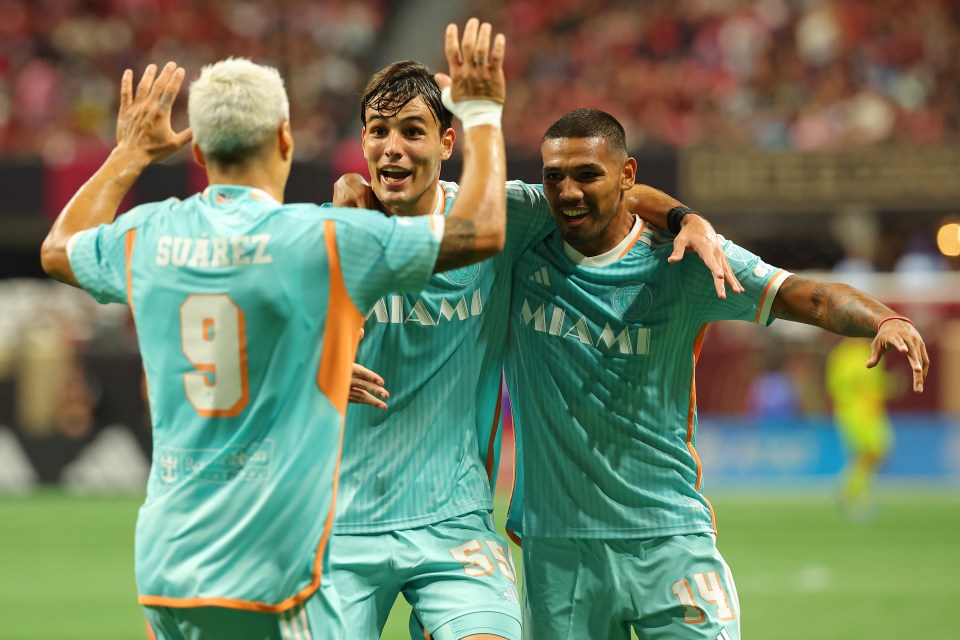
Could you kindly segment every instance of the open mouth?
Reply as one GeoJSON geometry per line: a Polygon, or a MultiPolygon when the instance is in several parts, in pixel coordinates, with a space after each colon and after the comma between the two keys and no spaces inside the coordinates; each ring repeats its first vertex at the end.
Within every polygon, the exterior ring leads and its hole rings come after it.
{"type": "Polygon", "coordinates": [[[589,214],[589,210],[585,208],[561,208],[560,211],[564,218],[570,221],[576,221],[585,218],[589,214]]]}
{"type": "Polygon", "coordinates": [[[379,170],[381,181],[388,185],[401,183],[413,174],[411,171],[397,167],[384,167],[379,170]]]}

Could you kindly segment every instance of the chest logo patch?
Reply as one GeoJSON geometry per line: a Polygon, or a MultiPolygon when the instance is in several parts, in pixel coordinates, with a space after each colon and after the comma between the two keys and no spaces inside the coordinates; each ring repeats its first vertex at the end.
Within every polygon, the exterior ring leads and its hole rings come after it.
{"type": "Polygon", "coordinates": [[[616,312],[627,322],[635,322],[644,317],[652,308],[653,298],[651,291],[645,284],[638,282],[629,282],[616,289],[613,296],[613,306],[616,312]]]}
{"type": "Polygon", "coordinates": [[[443,272],[444,276],[453,283],[457,285],[464,286],[473,282],[478,276],[480,272],[480,264],[472,264],[467,266],[443,272]]]}

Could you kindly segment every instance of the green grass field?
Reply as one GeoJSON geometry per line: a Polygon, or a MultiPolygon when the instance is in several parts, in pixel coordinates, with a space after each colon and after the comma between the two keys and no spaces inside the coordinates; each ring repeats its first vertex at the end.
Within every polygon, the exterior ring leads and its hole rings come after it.
{"type": "MultiPolygon", "coordinates": [[[[897,492],[882,493],[877,518],[866,524],[854,524],[839,516],[828,498],[804,494],[746,496],[720,495],[713,498],[720,530],[719,546],[733,569],[743,611],[742,630],[745,640],[886,640],[951,638],[957,633],[950,619],[953,604],[960,601],[960,537],[960,492],[897,492]]],[[[0,497],[0,640],[142,640],[144,620],[136,603],[132,564],[133,527],[140,500],[132,498],[78,497],[46,492],[24,497],[0,497]]],[[[393,640],[406,638],[407,607],[397,607],[382,638],[393,640]]]]}

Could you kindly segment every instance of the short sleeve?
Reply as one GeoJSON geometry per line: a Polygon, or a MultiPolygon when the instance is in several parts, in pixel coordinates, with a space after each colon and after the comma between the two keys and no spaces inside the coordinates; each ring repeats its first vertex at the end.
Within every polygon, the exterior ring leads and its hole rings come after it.
{"type": "Polygon", "coordinates": [[[337,219],[336,225],[337,244],[345,286],[349,295],[359,309],[365,313],[382,295],[397,291],[417,292],[425,287],[436,263],[440,242],[432,227],[436,222],[435,216],[385,216],[379,212],[351,209],[346,211],[348,215],[337,219]]]}
{"type": "Polygon", "coordinates": [[[548,203],[544,195],[542,185],[529,185],[519,181],[507,181],[506,186],[507,208],[507,224],[506,243],[503,252],[512,263],[533,245],[547,236],[556,226],[548,203]]]}
{"type": "Polygon", "coordinates": [[[136,230],[120,230],[113,224],[96,227],[79,232],[72,237],[68,246],[68,257],[72,271],[80,286],[94,297],[100,303],[118,302],[127,303],[126,278],[126,251],[127,235],[136,230]]]}
{"type": "Polygon", "coordinates": [[[768,325],[774,320],[770,315],[772,304],[781,285],[791,273],[782,269],[766,264],[758,256],[728,240],[720,237],[728,261],[734,273],[745,289],[744,293],[736,294],[729,291],[725,300],[717,298],[713,283],[713,277],[698,259],[702,272],[690,276],[695,284],[696,295],[709,301],[706,311],[706,321],[719,320],[742,320],[754,322],[763,325],[768,325]]]}
{"type": "Polygon", "coordinates": [[[72,271],[80,286],[101,303],[119,302],[127,304],[127,277],[129,253],[132,249],[138,225],[158,207],[167,206],[174,198],[164,202],[142,205],[131,210],[112,223],[81,231],[70,238],[68,245],[68,257],[72,271]]]}

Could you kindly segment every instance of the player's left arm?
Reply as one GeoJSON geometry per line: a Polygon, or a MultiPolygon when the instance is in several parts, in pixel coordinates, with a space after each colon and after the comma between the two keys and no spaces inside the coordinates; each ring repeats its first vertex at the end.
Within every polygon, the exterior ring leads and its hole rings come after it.
{"type": "Polygon", "coordinates": [[[153,162],[162,161],[191,140],[191,129],[178,133],[173,131],[170,122],[170,112],[185,75],[184,69],[169,61],[157,76],[157,66],[152,64],[146,68],[134,95],[131,69],[125,70],[121,81],[120,104],[116,130],[117,144],[103,164],[85,184],[80,188],[63,209],[45,239],[41,248],[41,264],[46,273],[58,280],[76,287],[80,286],[70,265],[68,251],[70,239],[79,232],[112,222],[116,216],[122,200],[144,169],[153,162]]]}
{"type": "Polygon", "coordinates": [[[715,289],[719,298],[726,298],[725,285],[729,285],[735,293],[741,293],[745,290],[734,273],[725,255],[722,243],[713,227],[703,216],[662,191],[644,184],[635,184],[626,194],[627,209],[658,228],[678,234],[674,241],[674,249],[667,261],[671,263],[679,262],[687,251],[691,251],[697,254],[708,268],[713,276],[715,289]]]}
{"type": "Polygon", "coordinates": [[[929,359],[923,339],[910,321],[875,299],[845,284],[824,282],[792,274],[781,285],[772,304],[771,315],[778,318],[814,325],[843,336],[873,338],[870,357],[866,364],[867,368],[876,366],[888,349],[893,348],[906,355],[913,371],[913,387],[915,392],[922,392],[929,367],[929,359]]]}

